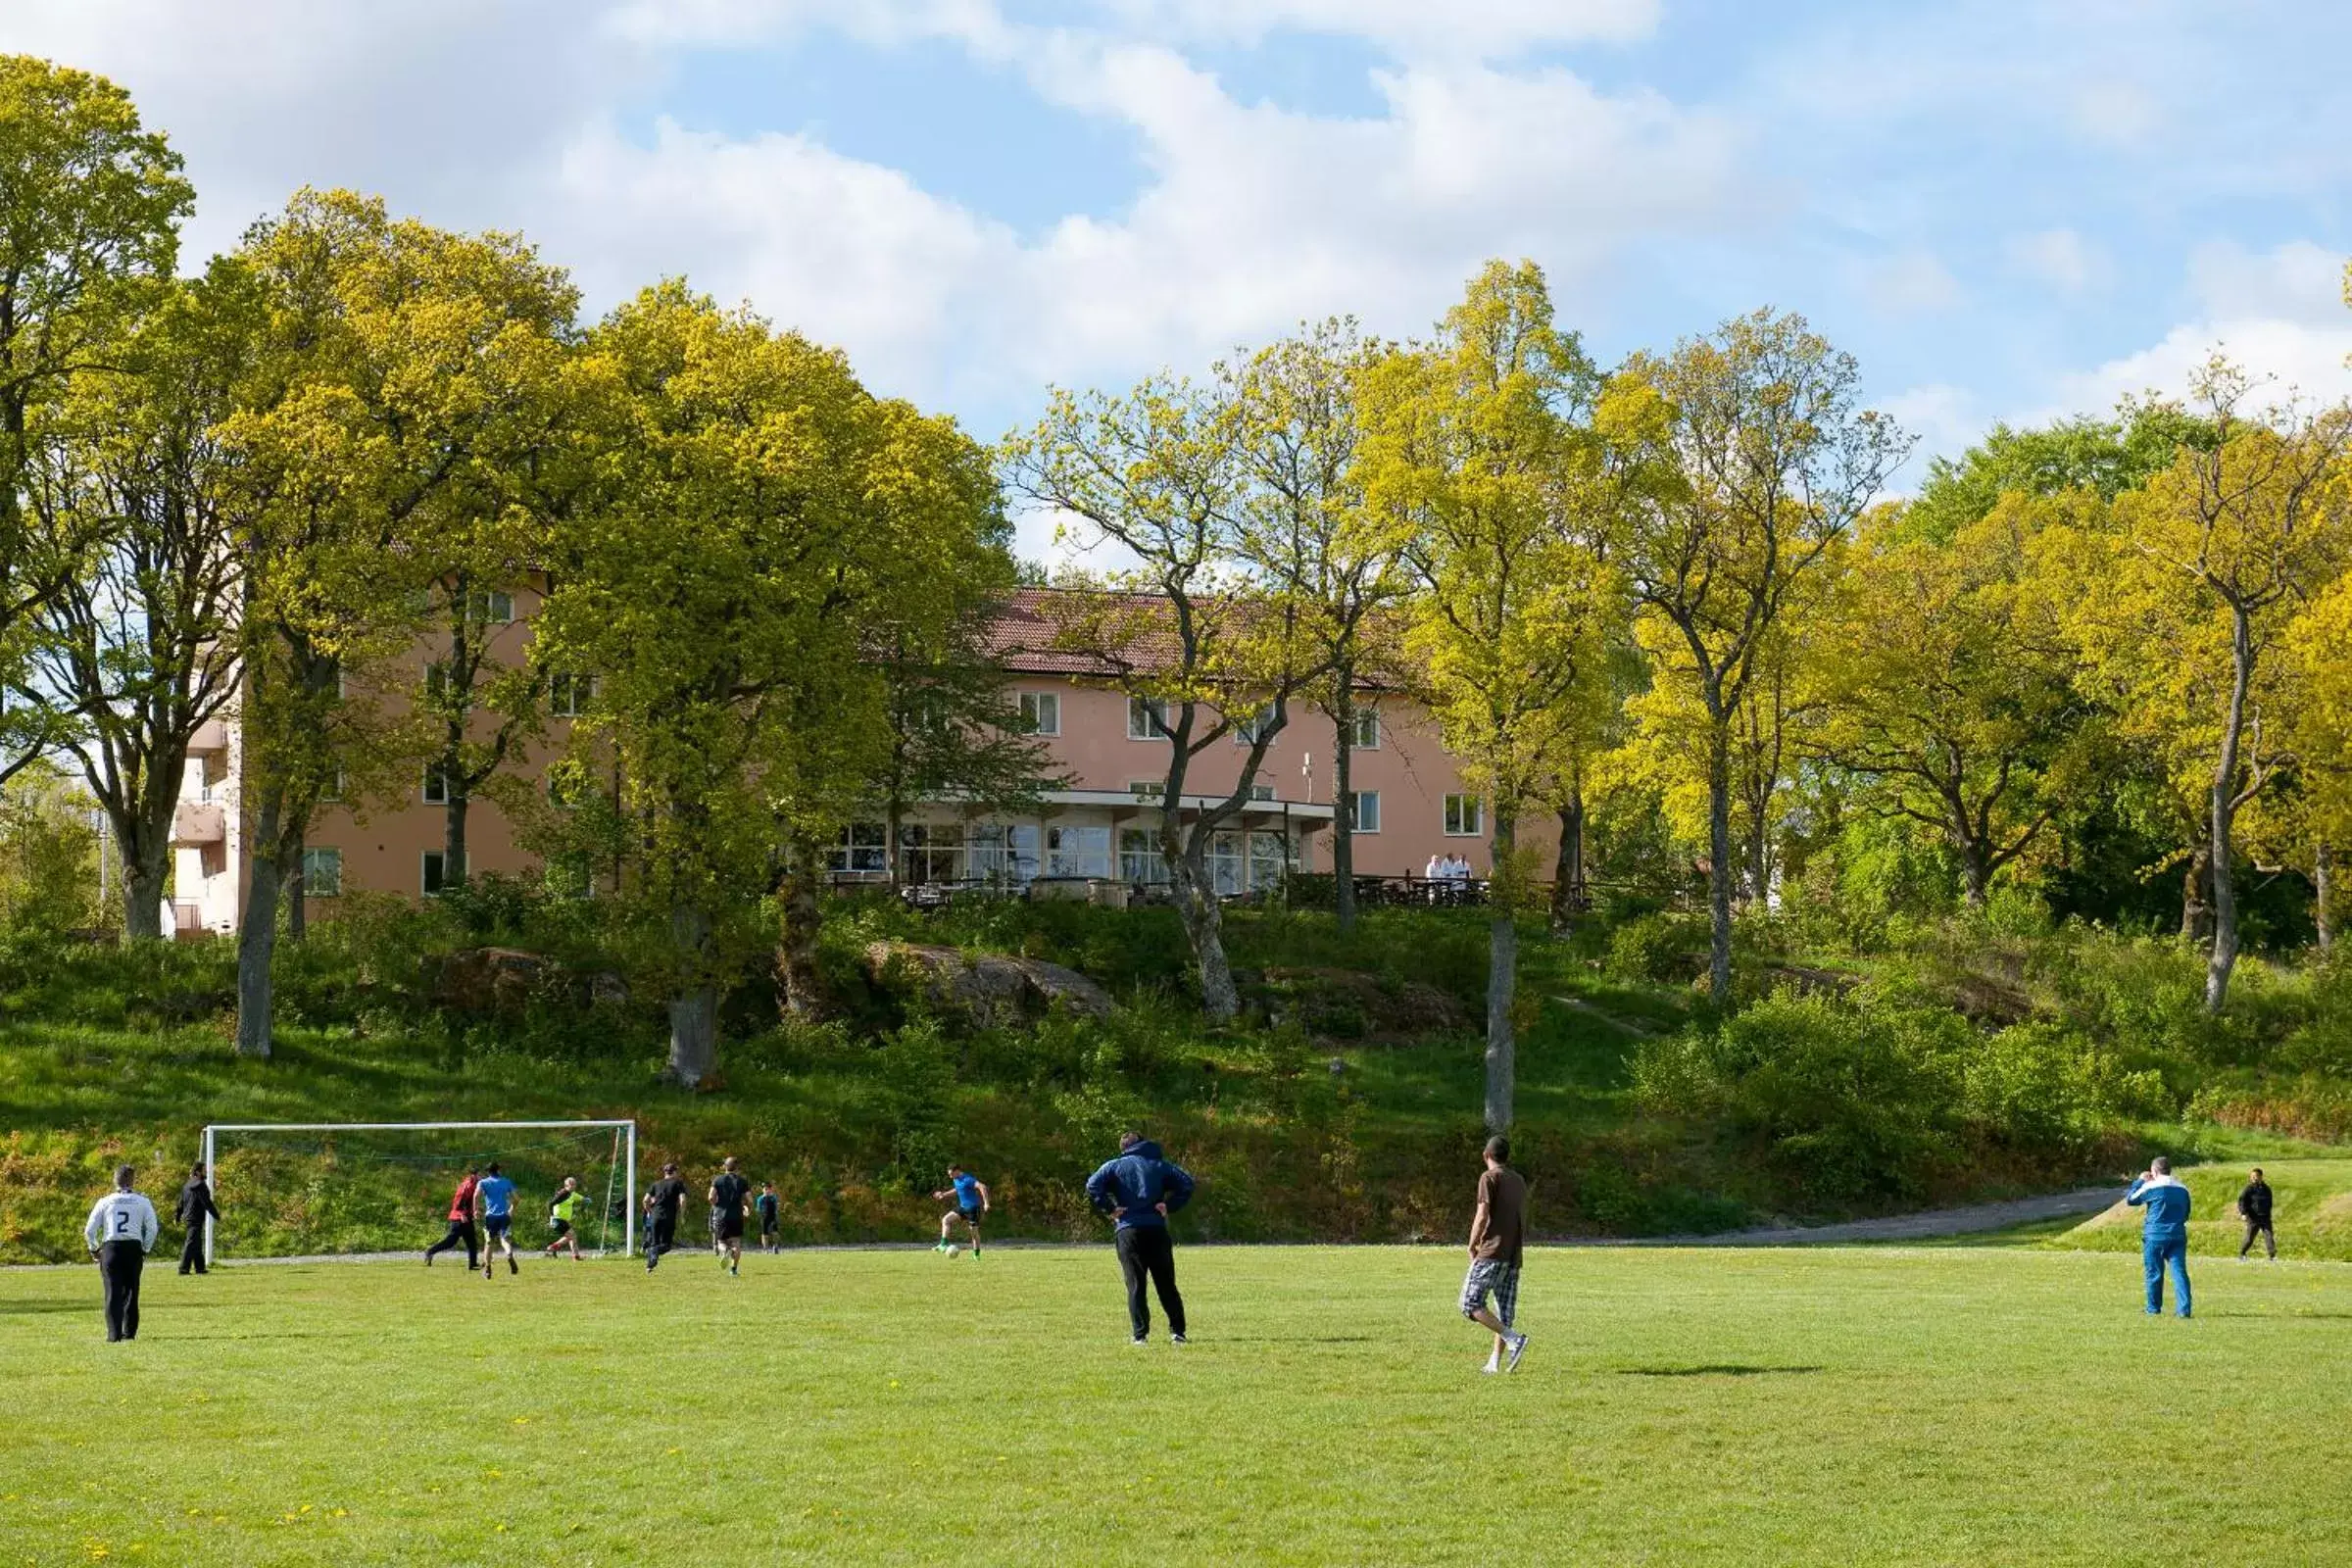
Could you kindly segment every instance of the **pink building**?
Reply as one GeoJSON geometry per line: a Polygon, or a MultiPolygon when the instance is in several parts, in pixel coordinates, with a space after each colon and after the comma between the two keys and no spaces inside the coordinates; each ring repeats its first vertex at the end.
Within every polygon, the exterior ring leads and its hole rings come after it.
{"type": "MultiPolygon", "coordinates": [[[[898,850],[900,878],[910,883],[998,881],[1107,892],[1165,880],[1153,840],[1170,746],[1145,705],[1087,679],[1088,659],[1054,650],[1049,590],[1023,590],[1008,607],[997,639],[1012,691],[1069,785],[1047,793],[1034,812],[988,812],[944,800],[908,811],[898,850]]],[[[1459,857],[1482,878],[1491,867],[1485,804],[1466,788],[1426,709],[1396,694],[1367,693],[1352,741],[1354,865],[1358,876],[1417,876],[1442,856],[1459,857]]],[[[1270,744],[1247,809],[1213,841],[1212,871],[1221,890],[1235,894],[1273,883],[1287,870],[1329,871],[1335,797],[1335,726],[1326,714],[1299,709],[1270,744]]],[[[421,773],[412,797],[360,813],[334,803],[314,823],[306,858],[310,915],[331,918],[338,899],[360,889],[430,898],[442,886],[445,810],[434,778],[421,773]]],[[[238,798],[239,738],[233,717],[206,735],[188,769],[175,838],[174,925],[183,932],[234,930],[241,911],[247,855],[238,798]]],[[[495,803],[475,798],[468,818],[470,871],[526,874],[538,870],[495,803]]],[[[887,881],[891,849],[878,816],[845,830],[833,856],[840,881],[887,881]]],[[[1234,788],[1250,748],[1229,736],[1195,757],[1186,805],[1225,799],[1234,788]]],[[[539,596],[520,590],[497,606],[508,617],[494,636],[498,657],[521,660],[539,596]]],[[[562,748],[567,713],[551,718],[549,743],[518,758],[514,771],[530,778],[562,748]]],[[[438,651],[430,639],[418,647],[416,680],[438,651]]]]}

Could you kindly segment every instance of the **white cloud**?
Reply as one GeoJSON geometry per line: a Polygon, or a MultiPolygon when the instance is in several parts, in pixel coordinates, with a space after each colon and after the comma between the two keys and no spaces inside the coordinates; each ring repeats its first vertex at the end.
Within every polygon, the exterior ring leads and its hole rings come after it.
{"type": "Polygon", "coordinates": [[[1275,31],[1287,30],[1365,38],[1408,59],[1508,59],[1535,47],[1592,40],[1630,40],[1647,35],[1657,24],[1661,0],[1101,0],[1102,8],[1152,37],[1252,43],[1275,31]]]}
{"type": "Polygon", "coordinates": [[[1862,288],[1876,310],[1900,317],[1947,310],[1960,301],[1961,289],[1956,279],[1935,255],[1922,248],[1914,248],[1862,264],[1859,270],[1862,288]]]}
{"type": "Polygon", "coordinates": [[[2076,128],[2093,140],[2123,148],[2135,147],[2148,141],[2165,125],[2164,117],[2157,96],[2140,83],[2124,80],[2096,81],[2075,90],[2069,103],[2070,117],[2076,128]]]}
{"type": "Polygon", "coordinates": [[[1942,382],[1915,387],[1881,402],[1879,406],[1902,429],[1917,438],[1913,455],[1898,477],[1909,488],[1925,477],[1926,463],[1931,457],[1955,455],[1982,437],[1985,424],[1977,395],[1968,389],[1942,382]]]}
{"type": "Polygon", "coordinates": [[[2199,246],[2189,257],[2190,284],[2207,315],[2222,318],[2273,318],[2324,328],[2340,326],[2349,320],[2344,293],[2346,255],[2304,241],[2289,242],[2266,253],[2253,253],[2230,241],[2217,241],[2199,246]]]}
{"type": "Polygon", "coordinates": [[[2013,236],[2005,248],[2011,267],[2067,294],[2078,293],[2111,275],[2112,266],[2105,252],[2071,228],[2063,227],[2013,236]]]}

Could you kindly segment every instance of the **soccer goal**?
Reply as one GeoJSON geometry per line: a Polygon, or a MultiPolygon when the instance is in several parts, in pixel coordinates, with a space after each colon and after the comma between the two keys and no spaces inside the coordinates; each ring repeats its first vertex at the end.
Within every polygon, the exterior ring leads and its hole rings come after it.
{"type": "Polygon", "coordinates": [[[519,1251],[552,1236],[552,1227],[538,1227],[564,1177],[574,1177],[590,1201],[577,1227],[582,1250],[633,1255],[637,1198],[637,1132],[634,1120],[208,1124],[202,1130],[202,1153],[222,1218],[206,1233],[207,1266],[215,1256],[325,1255],[420,1250],[441,1236],[453,1192],[466,1168],[497,1162],[517,1187],[514,1239],[519,1251]]]}

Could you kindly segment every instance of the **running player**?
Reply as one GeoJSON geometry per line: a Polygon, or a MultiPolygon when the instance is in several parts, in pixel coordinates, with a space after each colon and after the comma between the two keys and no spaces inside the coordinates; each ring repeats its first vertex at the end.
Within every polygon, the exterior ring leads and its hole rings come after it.
{"type": "Polygon", "coordinates": [[[424,1250],[424,1262],[429,1267],[437,1253],[463,1244],[467,1253],[467,1268],[469,1272],[478,1264],[478,1245],[475,1222],[479,1168],[469,1164],[454,1193],[447,1215],[448,1230],[444,1237],[424,1250]]]}
{"type": "Polygon", "coordinates": [[[676,1246],[676,1228],[689,1191],[678,1175],[678,1166],[673,1162],[663,1164],[662,1179],[649,1190],[646,1200],[651,1218],[652,1231],[646,1248],[647,1267],[649,1273],[657,1266],[660,1256],[676,1246]]]}
{"type": "Polygon", "coordinates": [[[755,1203],[760,1231],[760,1240],[763,1250],[771,1254],[777,1253],[780,1225],[780,1203],[773,1181],[764,1181],[755,1203]]]}
{"type": "Polygon", "coordinates": [[[576,1261],[581,1258],[578,1243],[578,1219],[586,1200],[575,1177],[565,1177],[562,1188],[550,1203],[550,1215],[556,1234],[544,1250],[551,1258],[561,1250],[568,1247],[570,1256],[576,1261]]]}
{"type": "Polygon", "coordinates": [[[973,1257],[979,1257],[981,1245],[980,1222],[990,1205],[989,1188],[959,1165],[952,1164],[947,1169],[950,1186],[934,1193],[934,1200],[956,1199],[956,1209],[942,1216],[940,1242],[935,1250],[952,1255],[951,1231],[959,1216],[968,1235],[973,1257]]]}
{"type": "Polygon", "coordinates": [[[513,1275],[519,1272],[511,1235],[516,1190],[514,1182],[504,1177],[499,1162],[492,1161],[477,1186],[476,1195],[481,1211],[484,1232],[483,1254],[483,1271],[485,1278],[493,1278],[496,1255],[502,1250],[513,1275]]]}
{"type": "Polygon", "coordinates": [[[736,1156],[729,1155],[722,1160],[722,1172],[711,1182],[708,1196],[711,1205],[713,1231],[721,1252],[721,1261],[731,1274],[739,1275],[747,1200],[750,1195],[750,1183],[738,1173],[736,1156]]]}

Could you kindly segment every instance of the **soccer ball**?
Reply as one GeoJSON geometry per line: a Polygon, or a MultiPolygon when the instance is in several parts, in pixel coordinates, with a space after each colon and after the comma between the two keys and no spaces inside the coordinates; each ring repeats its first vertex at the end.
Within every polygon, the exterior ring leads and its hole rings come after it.
{"type": "Polygon", "coordinates": [[[951,1261],[959,1256],[963,1250],[963,1245],[959,1243],[951,1243],[947,1248],[945,1255],[951,1261]]]}

